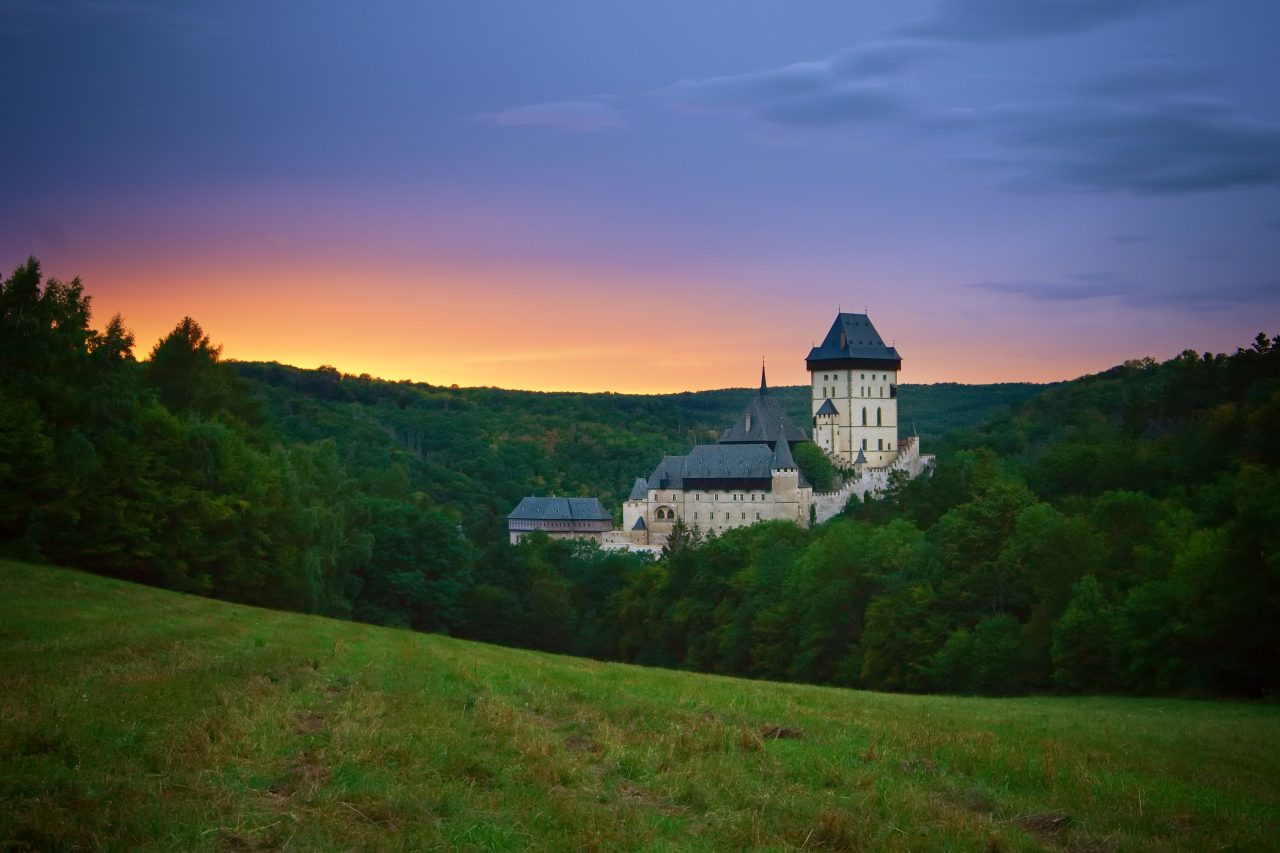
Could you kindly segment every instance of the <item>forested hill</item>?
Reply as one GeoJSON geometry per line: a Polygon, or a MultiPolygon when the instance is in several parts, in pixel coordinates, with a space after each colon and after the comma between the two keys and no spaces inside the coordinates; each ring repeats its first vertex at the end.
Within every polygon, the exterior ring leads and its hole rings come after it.
{"type": "MultiPolygon", "coordinates": [[[[457,507],[471,533],[480,539],[501,535],[505,514],[526,494],[594,495],[616,512],[637,476],[646,476],[664,454],[683,453],[693,444],[711,442],[736,419],[756,389],[730,389],[660,395],[601,394],[515,391],[490,388],[456,388],[344,375],[331,368],[308,370],[272,363],[230,362],[236,373],[247,380],[271,429],[294,443],[333,438],[348,469],[371,487],[379,487],[388,478],[400,478],[409,492],[424,494],[432,503],[457,507]]],[[[899,399],[901,424],[916,424],[926,444],[951,429],[973,425],[1046,387],[1032,384],[960,385],[902,385],[899,399]]],[[[809,423],[808,386],[769,388],[799,424],[809,423]]]]}
{"type": "MultiPolygon", "coordinates": [[[[541,537],[508,547],[501,519],[522,493],[598,494],[613,505],[661,456],[709,440],[732,421],[753,390],[658,396],[555,394],[430,387],[268,365],[228,365],[198,323],[186,317],[140,361],[121,317],[94,330],[82,283],[45,280],[33,259],[0,284],[0,551],[219,598],[590,656],[724,673],[894,690],[1002,693],[1049,690],[1265,694],[1280,687],[1280,471],[1280,339],[1263,336],[1230,356],[1187,352],[1162,364],[1145,359],[1042,391],[1022,387],[904,386],[902,421],[963,427],[943,439],[934,476],[892,483],[888,494],[812,531],[772,521],[701,541],[695,532],[675,538],[660,561],[541,537]]],[[[803,419],[803,389],[780,391],[803,419]]]]}

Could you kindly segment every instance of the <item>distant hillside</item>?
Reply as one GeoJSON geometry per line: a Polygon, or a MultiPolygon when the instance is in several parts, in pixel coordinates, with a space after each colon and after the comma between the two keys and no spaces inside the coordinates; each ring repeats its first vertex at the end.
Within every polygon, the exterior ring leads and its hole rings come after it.
{"type": "MultiPolygon", "coordinates": [[[[1018,383],[978,384],[938,383],[920,385],[906,384],[899,386],[899,411],[900,433],[907,436],[914,429],[918,431],[924,444],[928,446],[953,430],[980,424],[993,415],[1048,388],[1054,384],[1018,383]]],[[[742,388],[660,395],[660,399],[669,400],[689,417],[708,423],[729,425],[741,412],[745,400],[755,389],[742,388]]],[[[770,387],[770,393],[780,398],[785,409],[799,424],[811,424],[810,385],[770,387]]]]}
{"type": "MultiPolygon", "coordinates": [[[[682,453],[695,443],[715,442],[719,432],[732,424],[756,389],[730,389],[661,395],[598,394],[448,387],[353,377],[330,369],[306,370],[273,363],[233,362],[232,366],[250,385],[268,423],[290,440],[308,442],[326,438],[335,440],[349,469],[362,478],[403,476],[410,491],[421,491],[435,502],[456,507],[477,537],[499,536],[504,516],[524,494],[597,495],[616,511],[637,476],[647,475],[663,454],[682,453]]],[[[899,400],[904,435],[916,424],[926,445],[949,430],[974,425],[1047,387],[1030,383],[965,386],[956,384],[901,386],[899,400]]],[[[808,386],[770,388],[798,423],[809,424],[808,386]]]]}
{"type": "Polygon", "coordinates": [[[1267,849],[1280,832],[1279,709],[1269,705],[1122,699],[967,699],[902,696],[741,680],[593,662],[218,602],[59,569],[0,562],[0,849],[165,851],[506,849],[563,850],[1135,850],[1267,849]]]}

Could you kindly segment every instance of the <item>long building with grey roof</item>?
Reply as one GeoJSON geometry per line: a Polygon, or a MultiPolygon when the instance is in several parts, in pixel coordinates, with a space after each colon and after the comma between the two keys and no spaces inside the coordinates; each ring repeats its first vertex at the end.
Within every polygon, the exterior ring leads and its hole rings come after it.
{"type": "Polygon", "coordinates": [[[540,496],[526,496],[507,517],[510,542],[514,545],[521,538],[535,531],[542,531],[552,538],[582,538],[601,539],[603,535],[613,529],[613,517],[596,498],[540,496]]]}

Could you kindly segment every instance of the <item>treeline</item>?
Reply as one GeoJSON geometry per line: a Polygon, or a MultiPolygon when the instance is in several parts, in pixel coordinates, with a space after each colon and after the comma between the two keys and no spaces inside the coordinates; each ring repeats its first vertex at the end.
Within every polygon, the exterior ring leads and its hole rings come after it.
{"type": "Polygon", "coordinates": [[[253,604],[408,625],[428,630],[447,629],[457,617],[455,603],[471,574],[472,548],[460,532],[457,514],[408,491],[392,472],[383,482],[356,481],[340,458],[335,441],[281,442],[265,424],[257,398],[226,364],[200,327],[188,317],[153,347],[145,363],[135,360],[133,336],[118,315],[101,332],[90,327],[90,300],[79,281],[44,280],[33,258],[0,285],[0,546],[13,555],[47,560],[146,583],[253,604]]]}

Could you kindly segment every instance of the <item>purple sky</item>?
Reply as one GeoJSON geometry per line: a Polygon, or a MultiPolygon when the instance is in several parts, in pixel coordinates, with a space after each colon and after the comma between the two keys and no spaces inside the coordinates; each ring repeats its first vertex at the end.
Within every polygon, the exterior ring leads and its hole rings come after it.
{"type": "Polygon", "coordinates": [[[235,356],[446,383],[653,391],[749,384],[763,353],[777,382],[804,381],[802,357],[840,307],[869,313],[905,356],[905,381],[1071,378],[1131,357],[1243,346],[1258,330],[1280,333],[1280,53],[1280,6],[1272,0],[925,0],[887,4],[836,2],[323,4],[1,0],[0,262],[11,268],[33,253],[55,277],[83,276],[100,316],[120,311],[138,333],[141,351],[188,312],[235,356]]]}

